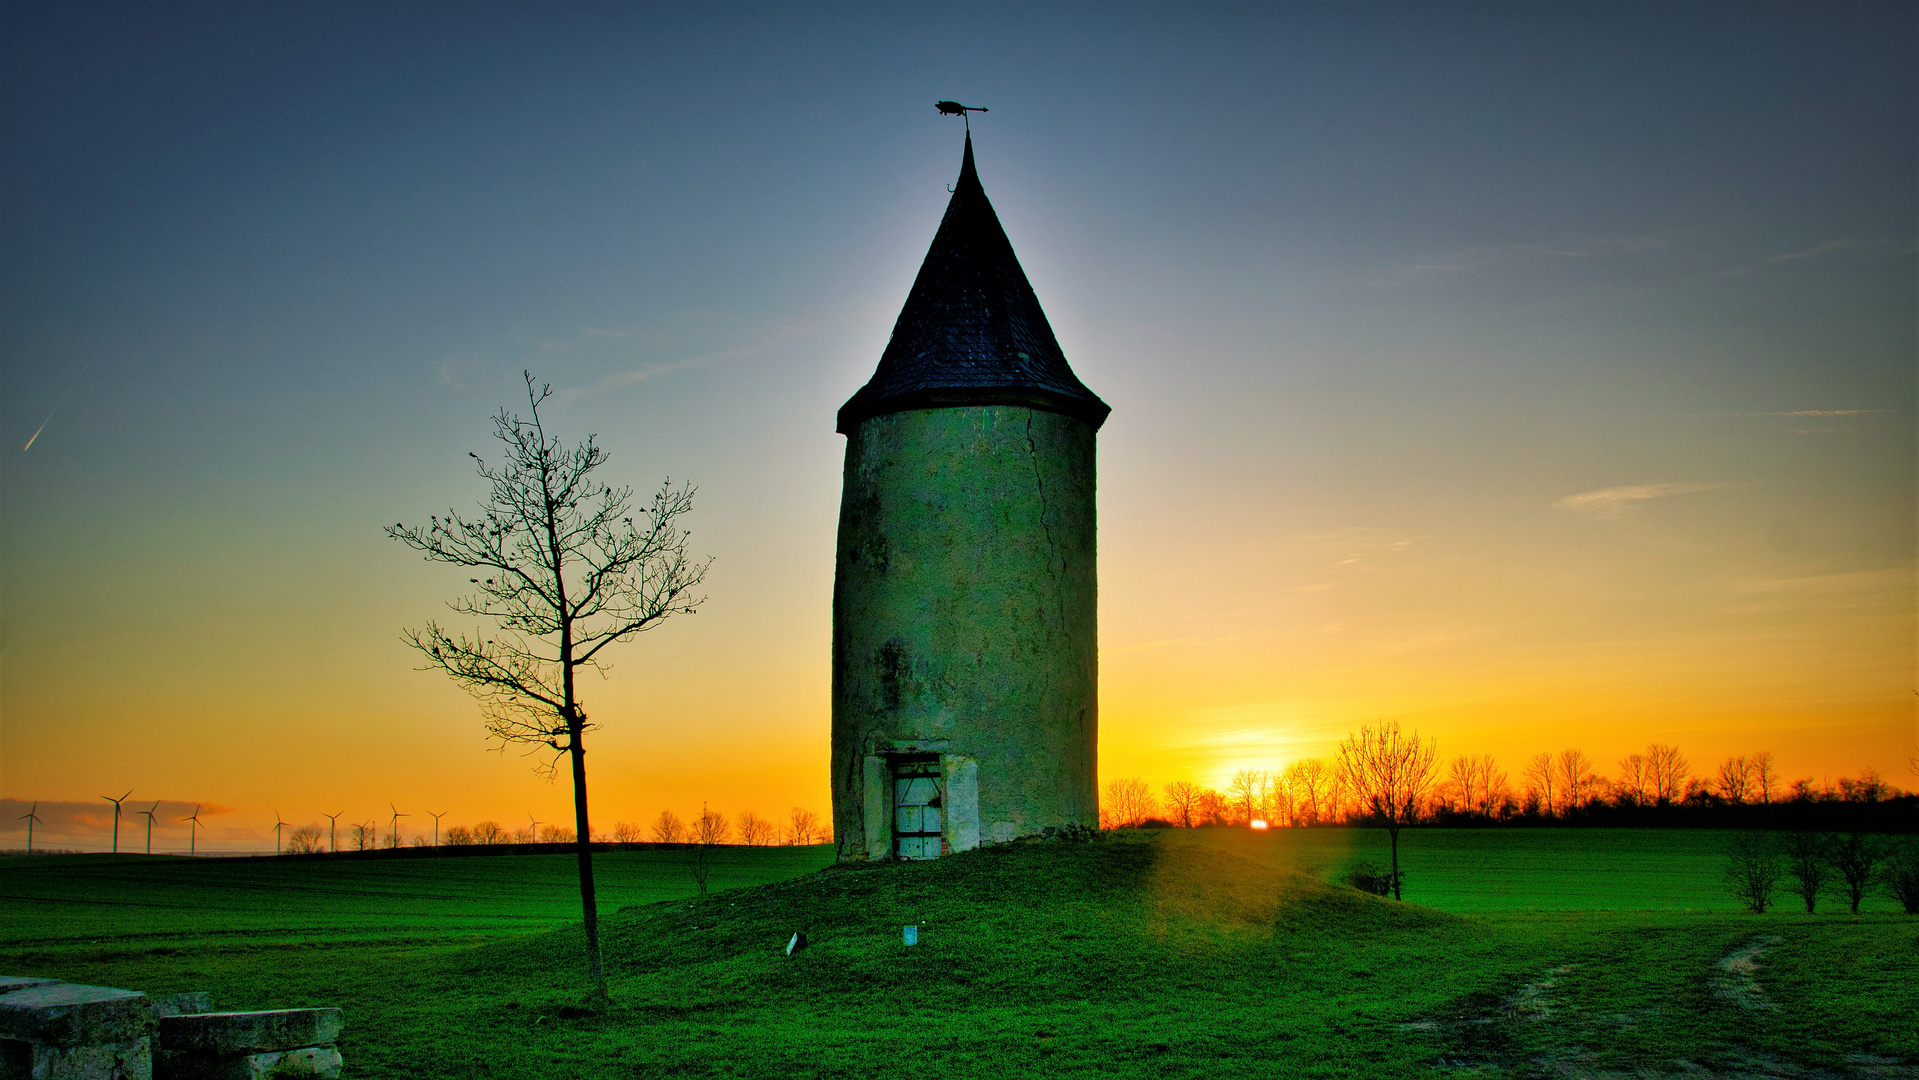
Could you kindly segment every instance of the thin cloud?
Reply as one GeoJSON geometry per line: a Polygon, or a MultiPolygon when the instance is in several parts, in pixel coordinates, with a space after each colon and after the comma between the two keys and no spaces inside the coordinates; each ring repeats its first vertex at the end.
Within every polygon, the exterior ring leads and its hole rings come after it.
{"type": "Polygon", "coordinates": [[[1838,409],[1836,410],[1808,410],[1769,412],[1736,413],[1729,415],[1744,416],[1822,417],[1841,417],[1892,413],[1896,411],[1892,409],[1838,409]]]}
{"type": "Polygon", "coordinates": [[[1893,241],[1882,238],[1844,238],[1822,242],[1801,250],[1779,253],[1749,264],[1724,271],[1722,276],[1736,276],[1752,274],[1783,265],[1810,260],[1821,260],[1844,252],[1888,247],[1893,241]]]}
{"type": "MultiPolygon", "coordinates": [[[[663,375],[729,361],[761,353],[775,346],[811,337],[819,332],[820,325],[812,323],[793,323],[778,326],[754,340],[725,351],[699,356],[643,365],[609,375],[590,384],[561,391],[555,395],[557,403],[565,403],[585,397],[619,390],[663,375]]],[[[583,332],[597,337],[612,338],[627,336],[624,331],[587,328],[583,332]]]]}
{"type": "Polygon", "coordinates": [[[1566,496],[1552,503],[1554,508],[1587,514],[1602,519],[1618,518],[1643,503],[1651,500],[1711,490],[1724,485],[1677,483],[1651,483],[1611,487],[1566,496]]]}

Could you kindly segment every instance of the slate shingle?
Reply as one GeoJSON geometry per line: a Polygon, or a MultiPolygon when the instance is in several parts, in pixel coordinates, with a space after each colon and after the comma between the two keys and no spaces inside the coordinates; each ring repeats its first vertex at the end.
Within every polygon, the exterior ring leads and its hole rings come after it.
{"type": "Polygon", "coordinates": [[[838,414],[838,432],[848,434],[867,417],[915,409],[982,404],[1016,404],[1080,417],[1098,428],[1111,408],[1082,384],[1072,372],[978,178],[968,134],[961,173],[944,216],[872,379],[843,405],[838,414]]]}

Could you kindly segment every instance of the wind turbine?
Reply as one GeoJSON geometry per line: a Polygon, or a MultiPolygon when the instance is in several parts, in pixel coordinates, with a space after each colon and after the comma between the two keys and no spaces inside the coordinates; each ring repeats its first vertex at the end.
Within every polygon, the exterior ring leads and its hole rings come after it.
{"type": "Polygon", "coordinates": [[[276,856],[281,854],[281,832],[282,828],[290,824],[282,820],[280,815],[276,812],[276,823],[275,827],[276,847],[276,856]]]}
{"type": "Polygon", "coordinates": [[[131,790],[118,799],[102,796],[102,799],[113,803],[115,807],[113,831],[113,838],[112,851],[117,854],[118,829],[120,817],[121,805],[131,795],[131,790]]]}
{"type": "Polygon", "coordinates": [[[30,809],[29,814],[23,816],[19,819],[28,821],[27,832],[27,853],[31,854],[33,849],[32,843],[33,824],[41,820],[37,817],[37,800],[30,809]]]}
{"type": "Polygon", "coordinates": [[[159,804],[157,800],[148,811],[140,811],[136,812],[147,817],[145,850],[145,854],[151,855],[151,835],[154,822],[155,812],[159,804]]]}
{"type": "Polygon", "coordinates": [[[342,815],[345,811],[322,815],[328,817],[330,822],[329,831],[329,845],[330,853],[337,853],[337,842],[336,838],[337,818],[342,815]]]}
{"type": "Polygon", "coordinates": [[[390,801],[389,807],[392,812],[390,824],[390,846],[396,849],[400,846],[397,840],[397,818],[401,816],[410,816],[412,815],[399,812],[390,801]]]}
{"type": "Polygon", "coordinates": [[[450,812],[428,812],[434,819],[434,846],[436,849],[439,845],[439,829],[440,819],[450,812]]]}
{"type": "Polygon", "coordinates": [[[529,819],[531,827],[531,834],[532,842],[538,843],[539,839],[538,826],[543,823],[535,819],[531,813],[529,813],[529,819]]]}
{"type": "Polygon", "coordinates": [[[190,823],[190,856],[195,853],[198,825],[202,824],[198,816],[201,808],[200,804],[196,804],[195,810],[193,814],[183,818],[182,821],[190,823]]]}

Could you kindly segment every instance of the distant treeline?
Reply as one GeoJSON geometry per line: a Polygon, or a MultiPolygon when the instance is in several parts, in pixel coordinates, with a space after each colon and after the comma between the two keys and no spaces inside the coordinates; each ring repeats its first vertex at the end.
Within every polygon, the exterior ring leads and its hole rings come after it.
{"type": "MultiPolygon", "coordinates": [[[[384,830],[378,821],[302,826],[287,831],[280,852],[289,855],[338,854],[416,849],[472,849],[503,853],[547,851],[555,845],[574,845],[577,834],[572,827],[534,821],[512,829],[492,820],[401,836],[396,816],[384,830]]],[[[670,811],[663,811],[648,828],[617,820],[610,830],[593,829],[593,845],[613,850],[652,847],[708,847],[737,844],[748,846],[804,846],[832,841],[831,831],[814,811],[794,806],[783,824],[747,810],[732,823],[721,813],[706,808],[689,824],[670,811]]]]}
{"type": "MultiPolygon", "coordinates": [[[[1769,752],[1729,757],[1706,775],[1697,775],[1676,746],[1654,744],[1621,760],[1615,777],[1600,776],[1587,754],[1575,749],[1535,755],[1524,764],[1516,784],[1492,754],[1453,758],[1443,775],[1433,766],[1411,793],[1403,823],[1452,827],[1660,827],[1810,829],[1834,831],[1919,832],[1919,795],[1900,790],[1872,768],[1834,782],[1783,781],[1769,752]]],[[[1377,819],[1376,801],[1343,760],[1303,759],[1276,771],[1240,769],[1223,790],[1185,781],[1168,782],[1157,797],[1142,779],[1118,779],[1105,785],[1100,813],[1102,827],[1319,827],[1369,824],[1377,819]]]]}

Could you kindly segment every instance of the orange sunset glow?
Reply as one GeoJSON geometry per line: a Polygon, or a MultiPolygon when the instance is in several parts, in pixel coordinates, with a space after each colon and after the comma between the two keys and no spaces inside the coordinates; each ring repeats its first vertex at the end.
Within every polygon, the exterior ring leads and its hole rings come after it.
{"type": "MultiPolygon", "coordinates": [[[[591,34],[536,57],[463,27],[424,63],[267,63],[242,81],[206,74],[238,55],[176,27],[54,42],[32,103],[11,106],[1,453],[0,847],[18,846],[37,802],[49,845],[104,849],[117,796],[158,812],[154,851],[270,849],[274,825],[374,820],[413,836],[444,825],[568,820],[572,792],[486,739],[476,703],[401,641],[468,584],[381,534],[482,497],[471,463],[526,369],[556,389],[547,421],[569,443],[596,434],[615,485],[694,484],[690,554],[713,558],[702,607],[608,651],[609,677],[584,684],[593,823],[649,825],[662,811],[827,815],[831,597],[844,444],[834,412],[874,372],[960,162],[960,123],[929,108],[948,93],[991,103],[968,121],[987,189],[1073,370],[1113,408],[1098,438],[1099,777],[1226,786],[1234,772],[1326,758],[1359,725],[1392,720],[1437,741],[1440,760],[1490,753],[1515,780],[1532,754],[1583,749],[1603,776],[1652,742],[1677,746],[1702,777],[1728,756],[1770,751],[1784,781],[1878,774],[1919,789],[1910,95],[1779,90],[1764,48],[1632,85],[1497,54],[1461,74],[1402,37],[1309,24],[1287,32],[1288,61],[1248,58],[1201,78],[1238,31],[1186,29],[1149,47],[1112,27],[1074,56],[979,37],[845,66],[800,59],[858,35],[835,14],[806,49],[757,22],[730,35],[758,61],[725,64],[692,13],[660,14],[669,23],[613,59],[591,34]]],[[[260,55],[385,53],[382,17],[271,36],[260,55]]]]}

